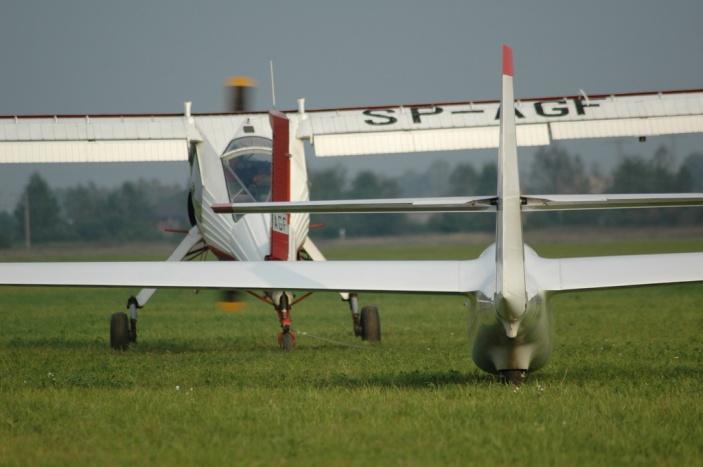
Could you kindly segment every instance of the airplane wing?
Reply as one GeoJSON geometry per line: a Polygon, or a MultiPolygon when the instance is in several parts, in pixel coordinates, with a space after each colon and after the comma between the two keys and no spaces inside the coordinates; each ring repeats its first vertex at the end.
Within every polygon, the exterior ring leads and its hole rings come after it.
{"type": "Polygon", "coordinates": [[[268,125],[267,113],[209,114],[191,115],[187,105],[184,114],[132,115],[4,116],[0,116],[0,163],[136,162],[147,161],[187,161],[189,157],[189,142],[200,142],[205,134],[218,152],[222,151],[231,139],[233,129],[238,128],[246,119],[268,125]]]}
{"type": "Polygon", "coordinates": [[[609,288],[648,285],[699,282],[703,281],[703,253],[677,253],[673,254],[659,254],[547,259],[540,258],[528,262],[528,271],[545,291],[564,291],[609,288]]]}
{"type": "MultiPolygon", "coordinates": [[[[500,110],[498,101],[471,101],[455,103],[420,104],[311,111],[301,115],[298,138],[311,140],[317,156],[331,156],[402,153],[428,151],[492,148],[498,147],[500,110]]],[[[703,132],[703,90],[679,91],[601,95],[585,95],[522,99],[515,103],[518,146],[533,146],[548,145],[552,141],[589,138],[622,137],[642,137],[658,135],[703,132]]]]}
{"type": "Polygon", "coordinates": [[[479,290],[487,280],[490,270],[479,260],[460,261],[354,261],[294,262],[276,261],[262,262],[101,262],[33,263],[0,263],[0,285],[67,286],[112,287],[194,288],[303,290],[308,291],[362,291],[459,294],[479,290]]]}
{"type": "MultiPolygon", "coordinates": [[[[231,138],[233,130],[246,121],[268,125],[268,115],[264,112],[225,114],[191,114],[188,106],[183,114],[139,115],[29,116],[0,116],[0,163],[103,162],[134,161],[179,161],[188,159],[188,142],[208,139],[217,151],[223,150],[231,138]]],[[[334,156],[493,148],[498,147],[500,110],[498,101],[469,101],[465,102],[316,110],[297,109],[283,112],[297,124],[296,138],[312,142],[316,156],[334,156]]],[[[703,90],[679,91],[588,96],[584,93],[574,96],[523,99],[515,102],[518,146],[541,146],[557,140],[630,136],[634,137],[703,132],[703,90]]]]}

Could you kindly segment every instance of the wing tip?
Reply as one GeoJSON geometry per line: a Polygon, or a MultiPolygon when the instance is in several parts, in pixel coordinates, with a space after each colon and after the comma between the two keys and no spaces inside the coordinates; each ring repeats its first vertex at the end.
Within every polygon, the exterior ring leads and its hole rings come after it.
{"type": "Polygon", "coordinates": [[[502,44],[502,69],[503,75],[511,76],[512,77],[514,73],[513,60],[513,52],[511,47],[506,44],[502,44]]]}

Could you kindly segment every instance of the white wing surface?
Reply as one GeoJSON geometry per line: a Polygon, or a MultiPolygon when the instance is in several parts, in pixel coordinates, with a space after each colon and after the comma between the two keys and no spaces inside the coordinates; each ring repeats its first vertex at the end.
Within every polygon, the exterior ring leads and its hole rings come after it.
{"type": "Polygon", "coordinates": [[[189,126],[185,116],[165,115],[166,116],[92,117],[88,116],[76,117],[58,117],[38,118],[32,117],[0,118],[0,163],[102,162],[157,161],[170,161],[187,160],[188,154],[186,141],[189,137],[189,126]]]}
{"type": "Polygon", "coordinates": [[[703,253],[677,253],[671,254],[632,255],[619,256],[548,259],[531,257],[528,263],[528,272],[544,291],[562,291],[679,283],[696,282],[703,281],[703,253]]]}
{"type": "Polygon", "coordinates": [[[216,150],[222,152],[234,133],[244,121],[251,120],[257,124],[268,123],[267,114],[202,115],[195,116],[187,114],[106,116],[102,115],[39,117],[34,116],[0,117],[0,163],[59,163],[84,162],[188,161],[188,141],[202,141],[204,134],[216,150]]]}
{"type": "MultiPolygon", "coordinates": [[[[490,148],[498,148],[499,132],[499,101],[478,101],[470,102],[342,109],[307,112],[301,123],[298,137],[311,140],[317,156],[334,156],[490,148]]],[[[560,140],[630,136],[634,137],[703,132],[703,90],[639,93],[588,96],[584,93],[577,96],[521,99],[515,102],[518,146],[548,145],[553,140],[560,140]]]]}
{"type": "Polygon", "coordinates": [[[449,293],[463,293],[479,290],[491,272],[480,266],[477,260],[464,261],[338,261],[316,262],[197,262],[179,263],[170,262],[48,263],[0,263],[0,285],[88,286],[93,287],[151,287],[249,289],[305,290],[404,292],[449,293]]]}

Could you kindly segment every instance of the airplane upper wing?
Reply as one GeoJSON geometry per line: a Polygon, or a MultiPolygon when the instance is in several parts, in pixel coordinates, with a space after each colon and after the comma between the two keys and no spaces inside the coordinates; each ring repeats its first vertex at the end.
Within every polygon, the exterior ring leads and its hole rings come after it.
{"type": "MultiPolygon", "coordinates": [[[[499,101],[478,101],[470,102],[322,110],[307,112],[299,127],[298,138],[308,138],[313,144],[317,156],[332,156],[491,148],[498,147],[499,129],[499,101]]],[[[518,146],[532,146],[547,145],[553,140],[631,136],[636,137],[655,135],[703,132],[703,90],[598,95],[588,96],[584,94],[575,96],[522,99],[515,103],[518,146]]]]}
{"type": "Polygon", "coordinates": [[[137,115],[30,116],[0,116],[0,163],[115,162],[160,161],[186,161],[189,157],[188,141],[202,141],[204,134],[217,151],[222,151],[231,139],[233,132],[247,119],[268,124],[267,113],[226,114],[222,115],[212,114],[191,115],[187,112],[183,114],[137,115]]]}
{"type": "Polygon", "coordinates": [[[528,271],[545,291],[562,291],[679,283],[703,281],[703,253],[676,253],[674,254],[657,254],[567,258],[556,259],[534,258],[528,262],[528,271]]]}
{"type": "Polygon", "coordinates": [[[478,290],[485,284],[491,271],[479,260],[461,261],[353,261],[297,262],[273,261],[263,262],[104,262],[28,263],[0,263],[0,285],[86,286],[91,287],[162,287],[185,288],[260,289],[321,291],[362,291],[437,293],[466,293],[478,290]]]}
{"type": "MultiPolygon", "coordinates": [[[[207,139],[217,151],[223,150],[237,128],[246,120],[268,125],[268,115],[264,112],[225,114],[190,114],[188,107],[184,114],[65,116],[0,116],[0,163],[155,161],[188,160],[188,141],[207,139]]],[[[297,125],[296,138],[311,141],[317,156],[333,156],[492,148],[498,147],[500,109],[498,101],[469,101],[454,103],[418,104],[359,108],[285,111],[286,116],[297,125]]],[[[548,145],[554,140],[674,134],[703,132],[703,90],[661,92],[539,98],[528,98],[515,102],[518,146],[548,145]]]]}

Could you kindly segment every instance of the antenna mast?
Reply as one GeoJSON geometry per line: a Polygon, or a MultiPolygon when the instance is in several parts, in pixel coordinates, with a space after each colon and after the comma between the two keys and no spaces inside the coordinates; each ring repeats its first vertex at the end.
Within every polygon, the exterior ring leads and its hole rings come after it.
{"type": "Polygon", "coordinates": [[[274,69],[273,60],[270,60],[269,65],[270,63],[270,75],[271,87],[272,105],[275,110],[276,107],[275,88],[274,73],[274,69]]]}

